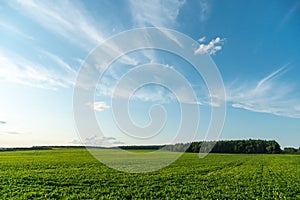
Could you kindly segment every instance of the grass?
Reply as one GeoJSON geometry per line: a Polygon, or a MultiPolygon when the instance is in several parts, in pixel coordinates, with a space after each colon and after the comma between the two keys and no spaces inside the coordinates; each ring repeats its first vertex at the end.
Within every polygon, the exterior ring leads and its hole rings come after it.
{"type": "MultiPolygon", "coordinates": [[[[0,199],[120,199],[193,199],[197,198],[214,199],[300,199],[300,155],[260,155],[230,154],[211,154],[200,160],[197,154],[191,153],[186,153],[179,159],[167,167],[157,171],[141,174],[131,174],[122,172],[109,168],[98,161],[84,149],[61,149],[57,150],[29,151],[0,152],[0,199]]],[[[112,160],[120,155],[110,152],[112,160]]]]}

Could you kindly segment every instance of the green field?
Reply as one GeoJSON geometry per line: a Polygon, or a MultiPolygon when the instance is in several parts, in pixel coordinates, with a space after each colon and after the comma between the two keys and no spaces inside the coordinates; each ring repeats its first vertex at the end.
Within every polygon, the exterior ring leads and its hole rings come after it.
{"type": "Polygon", "coordinates": [[[300,199],[300,155],[277,155],[211,154],[200,160],[196,153],[186,153],[177,161],[165,168],[158,171],[141,174],[132,174],[121,172],[107,167],[96,160],[84,149],[63,149],[59,150],[25,151],[0,152],[0,199],[116,199],[199,199],[203,198],[208,199],[300,199]]]}

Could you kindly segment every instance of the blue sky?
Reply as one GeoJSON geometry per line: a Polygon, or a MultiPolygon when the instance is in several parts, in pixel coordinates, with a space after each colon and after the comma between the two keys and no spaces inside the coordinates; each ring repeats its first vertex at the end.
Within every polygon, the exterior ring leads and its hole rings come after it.
{"type": "MultiPolygon", "coordinates": [[[[185,34],[198,42],[197,53],[209,53],[221,73],[225,85],[227,100],[227,114],[221,139],[245,139],[250,138],[275,139],[283,146],[299,146],[300,136],[300,37],[300,4],[298,0],[278,1],[206,1],[202,0],[194,1],[157,1],[31,1],[0,1],[0,146],[65,145],[78,144],[80,139],[76,131],[72,107],[73,90],[77,74],[90,52],[105,40],[117,34],[134,28],[151,27],[163,27],[175,30],[185,34]]],[[[138,141],[123,134],[114,124],[110,99],[113,88],[122,75],[137,65],[155,62],[176,70],[189,80],[197,94],[201,116],[197,139],[202,139],[209,123],[211,108],[215,106],[210,103],[209,95],[201,76],[197,76],[189,64],[177,57],[166,52],[150,50],[131,53],[113,64],[99,83],[95,98],[95,114],[106,138],[98,138],[99,142],[106,139],[115,144],[127,144],[146,143],[153,144],[168,143],[177,129],[180,120],[179,103],[166,88],[151,86],[140,88],[130,102],[130,113],[135,123],[144,126],[149,122],[148,109],[154,104],[160,104],[165,107],[168,117],[162,134],[145,141],[138,141]]],[[[92,138],[80,138],[87,141],[92,138]]]]}

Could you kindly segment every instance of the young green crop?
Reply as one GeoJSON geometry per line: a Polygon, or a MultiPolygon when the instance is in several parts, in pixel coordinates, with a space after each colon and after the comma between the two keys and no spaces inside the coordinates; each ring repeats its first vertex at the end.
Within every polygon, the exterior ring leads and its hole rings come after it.
{"type": "Polygon", "coordinates": [[[186,153],[176,162],[165,168],[155,172],[140,174],[132,174],[121,172],[107,167],[95,159],[84,149],[62,149],[58,150],[27,151],[5,152],[0,152],[0,199],[117,199],[232,199],[300,199],[300,155],[260,155],[230,154],[210,154],[202,159],[198,159],[198,154],[186,153]]]}

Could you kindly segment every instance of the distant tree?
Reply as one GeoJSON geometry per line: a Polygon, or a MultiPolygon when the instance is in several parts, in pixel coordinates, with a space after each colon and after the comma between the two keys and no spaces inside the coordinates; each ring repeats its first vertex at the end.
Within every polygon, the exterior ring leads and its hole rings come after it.
{"type": "Polygon", "coordinates": [[[283,153],[288,154],[293,154],[297,153],[299,149],[298,150],[295,148],[290,147],[286,147],[285,149],[284,147],[283,153]]]}
{"type": "Polygon", "coordinates": [[[266,146],[267,152],[268,153],[272,154],[276,153],[280,153],[281,151],[280,146],[277,142],[273,140],[274,141],[269,141],[267,147],[266,146]]]}

